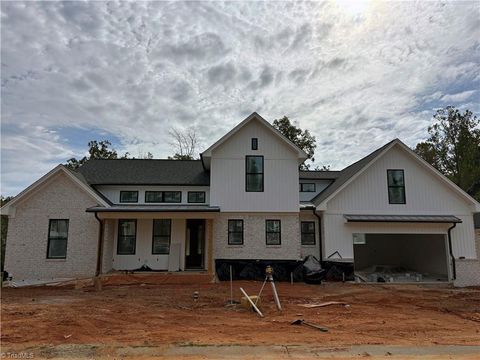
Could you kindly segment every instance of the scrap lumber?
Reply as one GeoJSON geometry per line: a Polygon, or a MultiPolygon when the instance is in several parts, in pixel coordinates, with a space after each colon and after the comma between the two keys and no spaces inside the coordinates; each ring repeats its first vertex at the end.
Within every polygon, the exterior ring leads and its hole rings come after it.
{"type": "Polygon", "coordinates": [[[259,310],[255,304],[250,298],[248,294],[246,293],[242,287],[240,287],[240,290],[250,303],[255,311],[257,312],[260,317],[264,317],[264,316],[260,310],[259,310]]]}
{"type": "Polygon", "coordinates": [[[330,301],[330,302],[317,303],[309,304],[298,304],[298,306],[301,306],[307,308],[315,308],[328,306],[333,305],[338,305],[349,306],[347,303],[334,301],[330,301]]]}

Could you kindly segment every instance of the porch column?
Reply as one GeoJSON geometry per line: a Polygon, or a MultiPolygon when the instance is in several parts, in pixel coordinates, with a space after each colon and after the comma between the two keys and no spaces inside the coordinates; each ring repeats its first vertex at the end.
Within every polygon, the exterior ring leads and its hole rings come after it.
{"type": "Polygon", "coordinates": [[[206,220],[207,244],[207,271],[209,274],[213,274],[214,272],[213,255],[213,221],[212,219],[208,219],[206,220]]]}

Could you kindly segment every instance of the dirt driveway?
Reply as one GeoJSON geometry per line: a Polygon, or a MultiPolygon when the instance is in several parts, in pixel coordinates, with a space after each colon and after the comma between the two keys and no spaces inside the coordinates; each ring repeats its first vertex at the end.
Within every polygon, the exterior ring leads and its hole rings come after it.
{"type": "MultiPolygon", "coordinates": [[[[143,284],[105,286],[101,292],[96,292],[90,287],[80,289],[45,287],[2,289],[1,320],[1,335],[2,351],[29,351],[39,356],[54,357],[63,354],[50,349],[82,349],[87,345],[100,351],[99,346],[105,349],[123,347],[133,349],[173,346],[185,348],[199,346],[236,347],[255,346],[259,349],[280,346],[290,346],[304,348],[319,346],[327,347],[362,346],[400,346],[404,347],[442,345],[480,345],[480,288],[461,289],[444,286],[390,285],[363,285],[334,283],[314,285],[278,283],[278,289],[284,310],[280,313],[276,310],[270,288],[265,289],[261,307],[266,317],[260,318],[255,313],[239,308],[226,307],[230,292],[228,283],[193,285],[165,285],[143,284]],[[298,317],[327,327],[330,331],[326,333],[303,326],[293,326],[289,323],[298,317]],[[348,303],[348,307],[337,305],[309,309],[298,305],[325,301],[340,301],[348,303]],[[199,301],[193,301],[194,291],[199,291],[199,301]]],[[[234,282],[235,298],[240,299],[240,285],[251,295],[259,291],[261,282],[234,282]]]]}

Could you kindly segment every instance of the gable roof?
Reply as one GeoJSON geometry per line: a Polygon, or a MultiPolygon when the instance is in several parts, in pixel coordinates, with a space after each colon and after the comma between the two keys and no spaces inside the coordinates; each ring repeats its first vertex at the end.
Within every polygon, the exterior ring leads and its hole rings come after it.
{"type": "Polygon", "coordinates": [[[322,192],[311,200],[317,207],[320,207],[337,194],[358,176],[390,149],[394,146],[399,146],[415,159],[418,162],[435,176],[456,192],[466,200],[472,203],[475,207],[476,211],[480,211],[480,204],[468,194],[424,160],[400,140],[398,138],[393,140],[356,162],[342,170],[339,177],[322,192]]]}
{"type": "Polygon", "coordinates": [[[335,181],[331,184],[322,192],[313,198],[311,202],[318,206],[334,194],[355,175],[365,168],[367,164],[368,164],[378,157],[382,152],[388,148],[393,144],[395,140],[394,139],[380,148],[374,151],[365,157],[352,164],[340,171],[339,175],[335,181]]]}
{"type": "Polygon", "coordinates": [[[209,172],[205,171],[200,160],[163,160],[145,159],[97,159],[95,160],[89,160],[75,171],[79,177],[83,178],[86,183],[90,185],[181,185],[208,186],[210,182],[209,172]]]}
{"type": "Polygon", "coordinates": [[[60,164],[25,189],[16,196],[10,201],[6,204],[0,209],[0,213],[3,215],[9,215],[12,207],[21,200],[26,197],[30,195],[39,187],[50,179],[55,175],[61,173],[65,174],[69,178],[77,185],[101,205],[105,206],[109,206],[109,202],[107,201],[88,185],[82,177],[76,175],[71,171],[64,166],[60,164]]]}
{"type": "Polygon", "coordinates": [[[308,155],[301,149],[290,140],[281,133],[275,128],[267,121],[257,113],[254,112],[237,125],[212,145],[200,154],[201,157],[204,164],[208,169],[208,161],[205,161],[202,159],[211,157],[211,152],[225,142],[251,121],[257,120],[266,127],[276,136],[289,147],[297,153],[298,158],[303,160],[307,159],[308,155]]]}

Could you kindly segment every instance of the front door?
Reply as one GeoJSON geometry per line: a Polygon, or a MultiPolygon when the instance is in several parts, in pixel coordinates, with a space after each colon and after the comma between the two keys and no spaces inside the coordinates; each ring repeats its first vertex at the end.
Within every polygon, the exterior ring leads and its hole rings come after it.
{"type": "Polygon", "coordinates": [[[201,219],[200,220],[194,219],[187,219],[187,226],[186,243],[185,250],[186,254],[185,261],[185,269],[204,269],[205,238],[205,220],[201,219]]]}

